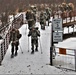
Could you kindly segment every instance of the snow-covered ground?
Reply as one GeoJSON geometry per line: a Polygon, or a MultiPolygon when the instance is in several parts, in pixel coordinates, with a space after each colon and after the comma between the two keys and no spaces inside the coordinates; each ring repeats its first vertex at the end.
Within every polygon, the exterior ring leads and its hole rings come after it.
{"type": "MultiPolygon", "coordinates": [[[[22,34],[22,36],[20,40],[20,43],[18,52],[18,56],[17,56],[12,59],[11,60],[10,54],[11,56],[11,45],[9,45],[9,47],[3,61],[2,60],[2,65],[0,67],[0,74],[61,74],[59,75],[63,74],[61,75],[66,74],[76,74],[76,72],[70,71],[66,72],[68,71],[64,71],[60,69],[57,69],[56,67],[48,65],[50,64],[50,47],[51,31],[51,24],[48,28],[48,26],[46,26],[46,30],[41,30],[40,25],[41,24],[37,23],[35,24],[39,26],[40,33],[41,31],[41,37],[38,39],[40,39],[39,44],[39,51],[34,53],[35,54],[31,54],[31,39],[29,36],[29,42],[28,39],[28,35],[27,37],[28,33],[28,28],[27,24],[25,24],[19,29],[21,34],[22,34]],[[42,50],[43,53],[41,55],[41,48],[42,50]],[[23,53],[22,55],[21,50],[22,48],[23,53]],[[28,51],[29,48],[29,53],[28,51]],[[41,42],[41,46],[40,44],[41,42]]],[[[56,46],[66,47],[70,47],[69,45],[71,45],[71,47],[76,48],[75,47],[75,42],[73,38],[71,41],[69,39],[66,43],[68,44],[66,45],[65,46],[65,41],[62,42],[62,44],[60,43],[56,46]],[[74,45],[70,43],[73,41],[74,41],[74,45]]]]}

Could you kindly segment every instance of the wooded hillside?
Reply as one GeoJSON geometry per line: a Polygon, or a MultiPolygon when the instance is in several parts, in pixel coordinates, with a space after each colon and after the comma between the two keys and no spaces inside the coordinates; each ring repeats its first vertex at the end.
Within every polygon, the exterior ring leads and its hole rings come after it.
{"type": "Polygon", "coordinates": [[[26,8],[25,9],[27,8],[29,4],[35,4],[48,3],[50,4],[55,3],[62,3],[64,1],[69,2],[73,2],[76,6],[76,0],[0,0],[0,13],[6,11],[13,11],[17,9],[18,8],[24,8],[22,9],[26,8]]]}

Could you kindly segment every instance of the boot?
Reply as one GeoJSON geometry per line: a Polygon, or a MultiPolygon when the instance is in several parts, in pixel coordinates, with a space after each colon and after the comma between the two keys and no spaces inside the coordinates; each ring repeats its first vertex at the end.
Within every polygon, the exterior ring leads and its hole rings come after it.
{"type": "Polygon", "coordinates": [[[16,50],[15,55],[16,57],[18,54],[16,50]]]}
{"type": "Polygon", "coordinates": [[[34,54],[34,50],[32,50],[31,54],[34,54]]]}
{"type": "Polygon", "coordinates": [[[34,47],[32,45],[32,47],[31,50],[32,48],[31,54],[34,54],[34,47]]]}
{"type": "Polygon", "coordinates": [[[35,51],[38,52],[38,47],[36,47],[35,51]]]}
{"type": "Polygon", "coordinates": [[[14,57],[14,53],[12,53],[11,56],[12,59],[14,57]]]}

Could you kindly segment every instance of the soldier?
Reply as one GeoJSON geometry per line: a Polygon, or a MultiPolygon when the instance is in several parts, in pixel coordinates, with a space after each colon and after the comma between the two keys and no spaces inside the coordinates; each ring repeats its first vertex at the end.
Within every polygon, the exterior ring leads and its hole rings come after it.
{"type": "Polygon", "coordinates": [[[33,5],[29,8],[36,14],[37,10],[37,7],[33,5]]]}
{"type": "Polygon", "coordinates": [[[3,26],[7,25],[5,24],[8,23],[8,14],[4,12],[4,13],[1,14],[1,18],[2,26],[3,26]]]}
{"type": "Polygon", "coordinates": [[[18,29],[13,28],[10,32],[10,38],[9,42],[11,42],[11,48],[12,46],[11,53],[11,58],[15,57],[14,56],[14,54],[16,57],[18,53],[17,52],[18,50],[19,40],[21,37],[21,35],[18,29]],[[15,48],[15,54],[14,53],[14,46],[15,48]]]}
{"type": "Polygon", "coordinates": [[[73,15],[74,7],[73,3],[69,3],[68,6],[69,16],[71,21],[73,15]]]}
{"type": "Polygon", "coordinates": [[[30,29],[30,27],[34,26],[36,21],[36,17],[32,11],[31,10],[27,10],[26,14],[26,18],[28,22],[28,29],[30,29]]]}
{"type": "Polygon", "coordinates": [[[72,3],[68,3],[67,8],[68,6],[68,11],[74,11],[74,4],[72,3]]]}
{"type": "Polygon", "coordinates": [[[38,27],[34,28],[33,26],[29,32],[28,37],[31,36],[31,43],[32,49],[31,47],[32,51],[31,54],[35,53],[34,52],[34,44],[36,48],[35,47],[35,51],[38,51],[38,37],[40,37],[40,30],[39,32],[38,27]]]}
{"type": "Polygon", "coordinates": [[[46,20],[46,16],[43,11],[41,11],[40,16],[40,21],[41,29],[44,29],[45,31],[46,20]]]}
{"type": "Polygon", "coordinates": [[[48,27],[49,25],[49,21],[51,13],[49,9],[50,8],[46,8],[46,21],[48,21],[48,27]]]}

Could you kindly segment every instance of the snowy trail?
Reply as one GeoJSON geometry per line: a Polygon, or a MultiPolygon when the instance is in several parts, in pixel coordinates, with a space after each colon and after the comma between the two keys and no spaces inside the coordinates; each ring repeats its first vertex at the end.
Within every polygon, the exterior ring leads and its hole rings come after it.
{"type": "MultiPolygon", "coordinates": [[[[39,52],[35,52],[35,54],[31,54],[31,46],[30,41],[31,43],[30,37],[29,40],[29,50],[30,52],[28,52],[28,35],[27,37],[28,33],[28,29],[27,32],[25,29],[29,28],[26,26],[28,25],[24,25],[19,29],[21,34],[22,34],[22,36],[20,40],[20,45],[22,49],[23,53],[22,55],[21,51],[19,46],[18,55],[19,56],[17,56],[12,59],[10,58],[11,52],[11,47],[9,44],[9,49],[8,49],[3,61],[2,62],[2,66],[0,66],[0,74],[58,74],[62,75],[61,74],[63,75],[64,73],[66,74],[68,73],[63,71],[59,69],[58,69],[53,66],[47,65],[50,64],[50,58],[49,60],[50,56],[50,36],[51,30],[50,32],[51,26],[47,27],[49,26],[46,26],[46,30],[44,31],[45,30],[40,30],[41,33],[40,41],[41,39],[40,43],[41,41],[41,43],[43,54],[41,54],[40,45],[39,46],[39,52]],[[26,32],[26,36],[25,34],[26,32]]],[[[40,29],[40,27],[38,28],[40,29]]]]}

